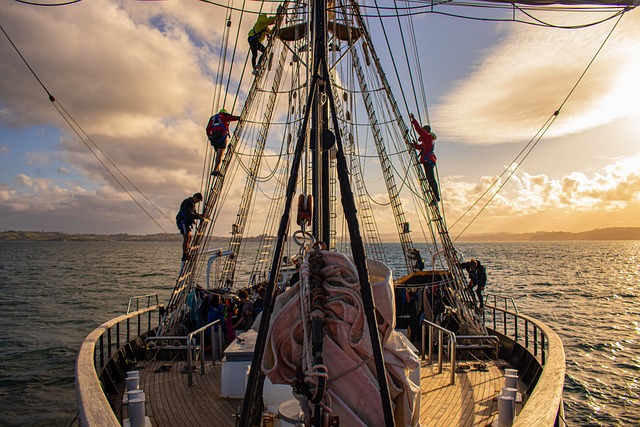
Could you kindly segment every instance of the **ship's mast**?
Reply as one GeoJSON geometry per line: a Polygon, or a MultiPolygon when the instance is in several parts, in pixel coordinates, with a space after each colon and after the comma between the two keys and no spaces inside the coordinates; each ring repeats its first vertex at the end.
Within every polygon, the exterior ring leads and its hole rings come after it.
{"type": "MultiPolygon", "coordinates": [[[[310,43],[312,49],[313,57],[309,96],[307,100],[303,122],[296,145],[291,171],[287,186],[285,208],[282,214],[265,295],[264,307],[261,318],[240,420],[241,427],[254,425],[260,421],[260,406],[264,377],[260,368],[266,345],[266,339],[275,297],[275,284],[279,269],[289,221],[289,216],[299,172],[307,127],[312,125],[311,138],[313,154],[313,180],[314,194],[322,207],[316,210],[313,233],[318,240],[330,242],[330,225],[329,194],[328,187],[322,187],[328,182],[329,168],[329,144],[321,144],[326,140],[333,141],[328,131],[329,107],[334,129],[339,129],[336,106],[330,79],[327,54],[326,17],[326,0],[313,0],[311,14],[312,23],[310,43]]],[[[371,340],[385,426],[394,426],[394,420],[381,343],[378,331],[373,294],[366,263],[364,244],[360,231],[354,195],[349,180],[349,169],[339,132],[336,136],[336,160],[344,215],[348,228],[354,262],[358,275],[365,314],[371,340]]],[[[316,411],[322,410],[320,405],[316,405],[316,411]]],[[[317,412],[314,418],[320,420],[317,412]]]]}
{"type": "Polygon", "coordinates": [[[328,76],[324,75],[325,71],[320,65],[320,61],[327,60],[327,42],[328,42],[326,21],[327,17],[325,0],[313,2],[311,13],[312,19],[312,55],[313,59],[312,70],[318,70],[319,82],[312,94],[314,98],[312,116],[311,142],[312,152],[312,186],[314,199],[318,202],[314,204],[313,223],[313,233],[317,240],[324,242],[329,248],[330,244],[330,222],[331,210],[329,196],[329,159],[333,136],[328,128],[329,105],[326,101],[326,88],[324,83],[328,76]]]}

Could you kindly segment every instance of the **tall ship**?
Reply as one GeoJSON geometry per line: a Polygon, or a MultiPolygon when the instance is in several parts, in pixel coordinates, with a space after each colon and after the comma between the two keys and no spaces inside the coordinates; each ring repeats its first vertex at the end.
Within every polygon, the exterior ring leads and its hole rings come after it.
{"type": "Polygon", "coordinates": [[[415,32],[417,15],[469,8],[509,10],[527,17],[544,8],[567,12],[591,9],[619,15],[635,7],[635,2],[581,1],[360,2],[339,0],[219,6],[223,40],[210,125],[200,191],[189,200],[197,207],[171,296],[165,303],[146,295],[134,297],[126,314],[106,322],[86,337],[76,362],[76,387],[81,426],[153,425],[256,426],[398,426],[495,425],[540,426],[565,425],[562,398],[565,368],[563,344],[554,331],[534,317],[520,313],[512,298],[483,294],[482,266],[457,249],[447,227],[446,197],[439,185],[434,148],[439,139],[429,126],[429,112],[421,72],[429,60],[421,59],[415,32]],[[243,69],[236,62],[232,43],[240,24],[233,21],[239,11],[257,22],[248,35],[251,51],[243,69]],[[381,229],[394,228],[399,245],[384,245],[381,229]],[[222,133],[214,128],[227,115],[222,133]],[[380,50],[392,55],[390,60],[381,60],[380,50]],[[218,235],[229,236],[221,245],[218,235]]]}

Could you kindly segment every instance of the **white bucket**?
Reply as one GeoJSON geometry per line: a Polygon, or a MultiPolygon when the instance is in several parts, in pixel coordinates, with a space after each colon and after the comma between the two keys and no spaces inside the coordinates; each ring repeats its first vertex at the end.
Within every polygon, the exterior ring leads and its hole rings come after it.
{"type": "Polygon", "coordinates": [[[297,427],[301,425],[301,422],[304,418],[304,414],[300,407],[300,402],[295,398],[287,401],[281,404],[278,409],[282,427],[297,427]]]}

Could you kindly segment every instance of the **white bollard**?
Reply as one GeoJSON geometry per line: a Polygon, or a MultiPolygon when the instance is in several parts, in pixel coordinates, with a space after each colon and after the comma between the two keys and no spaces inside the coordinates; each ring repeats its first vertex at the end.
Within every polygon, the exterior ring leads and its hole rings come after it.
{"type": "Polygon", "coordinates": [[[506,370],[505,368],[505,375],[513,375],[518,376],[518,370],[516,369],[507,368],[506,370]]]}
{"type": "Polygon", "coordinates": [[[127,391],[130,391],[139,389],[139,382],[140,380],[139,375],[139,371],[129,371],[128,370],[126,379],[127,387],[127,391]]]}
{"type": "Polygon", "coordinates": [[[498,427],[511,427],[513,423],[514,417],[514,398],[502,395],[498,397],[498,427]]]}
{"type": "Polygon", "coordinates": [[[518,376],[516,375],[505,375],[505,387],[508,388],[513,388],[517,389],[517,384],[518,376]]]}
{"type": "Polygon", "coordinates": [[[135,390],[128,393],[129,398],[128,407],[129,421],[131,427],[145,427],[145,393],[141,390],[135,390]]]}
{"type": "Polygon", "coordinates": [[[513,388],[508,388],[506,387],[502,389],[502,396],[511,397],[513,400],[513,407],[514,405],[513,412],[515,418],[516,411],[515,413],[515,408],[517,396],[517,389],[513,388]]]}

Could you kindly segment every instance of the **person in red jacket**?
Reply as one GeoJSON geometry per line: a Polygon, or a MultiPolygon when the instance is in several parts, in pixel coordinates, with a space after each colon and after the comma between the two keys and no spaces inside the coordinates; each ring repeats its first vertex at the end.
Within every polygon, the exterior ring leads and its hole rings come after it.
{"type": "Polygon", "coordinates": [[[421,126],[415,119],[414,114],[408,114],[411,122],[419,136],[418,141],[421,143],[414,143],[414,147],[420,151],[419,160],[423,165],[427,179],[434,195],[434,198],[431,202],[431,204],[437,204],[440,200],[440,196],[438,184],[435,174],[436,160],[435,151],[435,145],[436,135],[431,131],[431,127],[429,125],[421,126]]]}
{"type": "Polygon", "coordinates": [[[216,154],[214,166],[211,176],[222,176],[219,167],[225,149],[227,144],[227,138],[229,134],[229,123],[235,121],[239,121],[240,117],[229,114],[224,108],[209,119],[206,129],[207,136],[211,144],[216,150],[216,154]]]}

